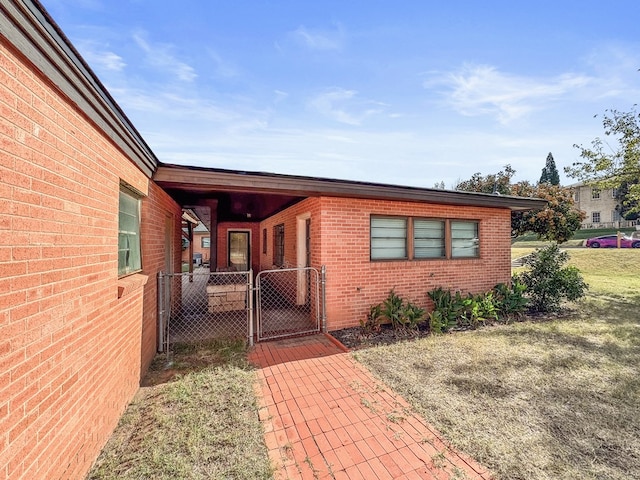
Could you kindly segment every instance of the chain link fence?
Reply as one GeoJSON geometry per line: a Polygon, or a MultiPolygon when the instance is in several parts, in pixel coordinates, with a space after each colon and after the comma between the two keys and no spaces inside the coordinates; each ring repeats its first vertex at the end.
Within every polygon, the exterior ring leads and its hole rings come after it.
{"type": "Polygon", "coordinates": [[[296,335],[308,334],[321,331],[321,281],[319,273],[314,267],[305,268],[291,268],[263,271],[258,274],[256,279],[257,301],[257,337],[258,341],[296,335]]]}
{"type": "Polygon", "coordinates": [[[190,344],[199,343],[218,338],[246,338],[249,344],[253,344],[253,272],[210,272],[206,267],[201,267],[192,273],[183,273],[165,274],[160,272],[158,276],[159,296],[159,343],[168,354],[175,344],[190,344]]]}

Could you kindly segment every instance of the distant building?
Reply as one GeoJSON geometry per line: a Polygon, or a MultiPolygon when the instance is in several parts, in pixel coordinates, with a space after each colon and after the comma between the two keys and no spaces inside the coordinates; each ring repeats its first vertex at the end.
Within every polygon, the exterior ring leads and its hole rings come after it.
{"type": "Polygon", "coordinates": [[[573,197],[577,207],[581,210],[585,212],[586,216],[582,223],[581,228],[585,229],[598,228],[618,228],[631,227],[637,225],[637,220],[628,221],[622,218],[618,210],[619,200],[617,197],[617,189],[600,189],[580,182],[569,186],[573,193],[573,197]]]}

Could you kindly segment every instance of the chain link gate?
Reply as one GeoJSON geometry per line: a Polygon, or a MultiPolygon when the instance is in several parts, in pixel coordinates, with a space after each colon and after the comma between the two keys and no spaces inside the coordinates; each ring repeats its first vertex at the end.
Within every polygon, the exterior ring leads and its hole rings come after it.
{"type": "Polygon", "coordinates": [[[324,328],[324,286],[325,270],[323,266],[321,276],[316,268],[308,267],[260,271],[256,279],[256,292],[257,341],[290,336],[317,333],[324,328]]]}
{"type": "Polygon", "coordinates": [[[217,338],[246,338],[249,344],[253,345],[253,275],[251,271],[243,272],[211,272],[203,268],[201,272],[165,274],[161,271],[158,275],[158,344],[160,350],[169,353],[176,343],[194,344],[217,338]]]}

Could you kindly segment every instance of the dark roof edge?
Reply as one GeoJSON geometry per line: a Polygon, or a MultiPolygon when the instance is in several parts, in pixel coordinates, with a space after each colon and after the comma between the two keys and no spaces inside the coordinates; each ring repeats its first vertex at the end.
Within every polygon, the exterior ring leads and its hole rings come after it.
{"type": "Polygon", "coordinates": [[[160,163],[154,179],[157,183],[168,188],[179,188],[183,186],[210,188],[226,191],[240,191],[270,193],[304,196],[337,196],[353,198],[364,198],[429,202],[453,205],[480,206],[496,208],[508,208],[512,210],[528,210],[542,208],[547,205],[547,201],[540,199],[460,191],[435,189],[358,181],[258,172],[241,171],[160,163]]]}
{"type": "Polygon", "coordinates": [[[102,130],[150,178],[158,167],[158,159],[91,69],[38,0],[9,0],[0,4],[0,33],[32,63],[64,94],[102,130]]]}

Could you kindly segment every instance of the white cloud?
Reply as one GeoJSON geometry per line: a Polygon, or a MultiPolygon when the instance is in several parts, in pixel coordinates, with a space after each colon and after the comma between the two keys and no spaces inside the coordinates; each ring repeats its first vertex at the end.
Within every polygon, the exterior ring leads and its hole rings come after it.
{"type": "Polygon", "coordinates": [[[92,68],[99,71],[119,72],[123,70],[127,65],[125,61],[121,56],[98,45],[91,41],[82,41],[76,43],[78,49],[81,53],[83,57],[92,68]]]}
{"type": "Polygon", "coordinates": [[[360,125],[367,118],[383,112],[385,104],[368,100],[361,100],[356,98],[358,92],[354,90],[349,90],[341,88],[332,88],[316,96],[309,101],[309,106],[316,111],[325,116],[337,122],[355,126],[360,125]]]}
{"type": "Polygon", "coordinates": [[[166,73],[174,75],[180,80],[186,82],[191,82],[197,78],[196,72],[190,65],[175,58],[172,53],[173,47],[167,44],[152,44],[147,41],[144,32],[138,32],[133,35],[134,42],[142,49],[146,56],[147,62],[154,67],[166,73]]]}
{"type": "Polygon", "coordinates": [[[298,42],[313,50],[340,50],[343,46],[345,38],[344,30],[340,24],[337,24],[333,30],[309,29],[302,25],[298,27],[295,31],[291,32],[291,36],[298,42]]]}
{"type": "Polygon", "coordinates": [[[424,83],[425,89],[437,85],[444,85],[446,89],[445,98],[447,103],[460,113],[467,116],[494,115],[500,123],[505,124],[548,106],[552,102],[557,100],[589,85],[594,79],[585,75],[565,74],[549,79],[538,79],[502,73],[494,67],[485,65],[465,65],[460,71],[447,74],[424,83]]]}

